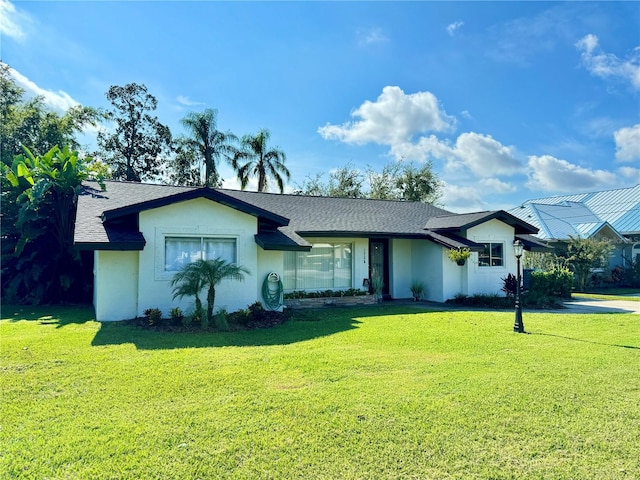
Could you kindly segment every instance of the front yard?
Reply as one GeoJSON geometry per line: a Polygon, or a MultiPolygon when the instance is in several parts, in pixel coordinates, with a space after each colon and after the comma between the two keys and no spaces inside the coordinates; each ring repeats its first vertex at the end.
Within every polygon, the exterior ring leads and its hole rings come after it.
{"type": "Polygon", "coordinates": [[[513,312],[422,311],[417,306],[381,306],[326,310],[272,329],[221,333],[175,333],[150,331],[124,324],[100,324],[92,320],[92,310],[85,308],[3,306],[0,327],[1,391],[0,478],[99,479],[103,478],[374,479],[503,479],[631,479],[640,475],[640,316],[628,314],[571,314],[525,313],[526,335],[512,333],[513,312]]]}

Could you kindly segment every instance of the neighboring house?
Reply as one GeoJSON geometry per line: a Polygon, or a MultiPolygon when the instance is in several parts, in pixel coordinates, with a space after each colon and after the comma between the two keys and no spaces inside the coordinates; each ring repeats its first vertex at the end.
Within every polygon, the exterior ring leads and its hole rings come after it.
{"type": "Polygon", "coordinates": [[[625,268],[631,266],[633,261],[640,261],[640,185],[628,188],[569,195],[557,196],[526,201],[520,206],[510,210],[509,213],[538,228],[538,238],[552,245],[567,243],[571,237],[605,239],[613,242],[614,248],[609,263],[610,269],[619,266],[625,268]]]}
{"type": "Polygon", "coordinates": [[[94,303],[97,320],[119,320],[142,316],[145,309],[157,307],[166,313],[173,306],[189,307],[190,300],[173,301],[170,280],[181,266],[195,259],[220,257],[247,267],[251,273],[243,282],[225,281],[217,288],[216,305],[234,311],[260,300],[263,281],[271,271],[281,275],[285,291],[363,288],[374,275],[384,278],[384,296],[396,299],[411,298],[410,287],[413,280],[422,280],[426,286],[425,299],[442,302],[458,294],[498,293],[503,285],[502,278],[517,268],[512,247],[515,237],[520,237],[528,249],[541,248],[531,235],[537,232],[536,228],[502,210],[459,215],[424,203],[286,195],[240,191],[106,181],[106,191],[101,191],[97,184],[86,183],[78,201],[74,243],[79,249],[94,250],[94,303]],[[474,253],[462,268],[448,259],[448,249],[468,246],[474,253]]]}

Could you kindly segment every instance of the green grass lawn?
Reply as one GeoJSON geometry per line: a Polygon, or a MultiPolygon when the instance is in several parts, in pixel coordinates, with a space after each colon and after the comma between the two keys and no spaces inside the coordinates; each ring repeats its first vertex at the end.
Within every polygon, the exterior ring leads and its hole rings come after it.
{"type": "Polygon", "coordinates": [[[3,307],[0,325],[1,385],[0,478],[57,479],[227,479],[640,479],[640,316],[628,314],[557,314],[524,312],[528,335],[512,333],[512,312],[421,311],[415,306],[384,306],[376,308],[328,309],[305,318],[320,317],[320,321],[293,321],[269,330],[217,333],[171,333],[142,330],[127,324],[94,322],[90,308],[3,307]]]}
{"type": "Polygon", "coordinates": [[[572,294],[572,297],[578,299],[612,300],[619,300],[640,302],[640,296],[638,293],[640,289],[611,289],[611,291],[605,291],[588,293],[576,292],[572,294]]]}

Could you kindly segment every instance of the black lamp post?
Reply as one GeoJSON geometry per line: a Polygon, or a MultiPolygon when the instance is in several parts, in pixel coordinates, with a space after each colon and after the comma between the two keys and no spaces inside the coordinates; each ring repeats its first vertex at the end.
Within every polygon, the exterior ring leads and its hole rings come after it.
{"type": "Polygon", "coordinates": [[[520,240],[516,240],[513,245],[515,255],[517,262],[517,282],[515,304],[515,319],[513,331],[519,333],[525,333],[522,315],[521,292],[520,260],[523,254],[524,246],[520,240]]]}

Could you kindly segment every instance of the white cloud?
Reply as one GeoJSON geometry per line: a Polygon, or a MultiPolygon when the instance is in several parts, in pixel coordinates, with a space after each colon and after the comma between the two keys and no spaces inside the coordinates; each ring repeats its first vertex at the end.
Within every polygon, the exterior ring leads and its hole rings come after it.
{"type": "Polygon", "coordinates": [[[409,141],[392,144],[390,150],[390,154],[398,160],[407,160],[426,161],[430,156],[438,159],[451,161],[455,158],[455,154],[453,150],[446,141],[442,141],[434,135],[427,136],[429,137],[424,136],[419,138],[418,142],[414,143],[409,141]]]}
{"type": "Polygon", "coordinates": [[[623,177],[627,179],[635,184],[640,184],[640,169],[636,168],[628,167],[622,167],[617,170],[619,174],[623,177]]]}
{"type": "Polygon", "coordinates": [[[441,140],[433,134],[420,136],[417,140],[412,139],[418,134],[430,131],[442,132],[452,130],[456,122],[455,117],[449,116],[440,107],[437,99],[431,92],[421,92],[407,95],[398,87],[387,86],[375,102],[367,101],[353,111],[352,116],[360,120],[337,125],[328,124],[317,130],[324,139],[332,139],[351,144],[375,143],[390,146],[389,154],[398,160],[423,161],[433,158],[445,161],[448,170],[455,172],[469,171],[482,178],[498,175],[511,175],[523,172],[523,166],[515,156],[514,148],[502,144],[490,136],[471,132],[460,134],[453,146],[446,140],[441,140]]]}
{"type": "Polygon", "coordinates": [[[585,191],[609,188],[617,183],[617,177],[614,173],[603,170],[591,170],[548,155],[542,156],[530,156],[528,164],[529,170],[529,178],[527,186],[532,189],[538,189],[546,191],[560,191],[564,192],[585,191]]]}
{"type": "Polygon", "coordinates": [[[176,99],[179,104],[186,106],[193,106],[204,105],[204,103],[191,100],[188,96],[179,95],[176,99]]]}
{"type": "Polygon", "coordinates": [[[15,6],[7,0],[0,0],[0,36],[3,35],[19,40],[24,38],[25,34],[20,23],[28,20],[28,17],[24,14],[16,10],[15,6]]]}
{"type": "Polygon", "coordinates": [[[468,110],[464,110],[460,113],[463,118],[468,119],[473,119],[473,117],[468,110]]]}
{"type": "Polygon", "coordinates": [[[370,28],[372,29],[359,30],[357,33],[357,39],[358,45],[362,47],[377,44],[386,43],[389,39],[380,28],[370,28]]]}
{"type": "Polygon", "coordinates": [[[486,209],[486,199],[487,197],[485,193],[472,186],[463,186],[455,185],[443,182],[441,202],[445,205],[446,209],[455,211],[460,213],[465,212],[480,211],[486,209]]]}
{"type": "Polygon", "coordinates": [[[463,21],[458,20],[448,25],[446,28],[447,31],[450,36],[454,36],[455,33],[464,25],[463,21]]]}
{"type": "Polygon", "coordinates": [[[517,188],[513,185],[509,183],[504,182],[496,178],[484,178],[486,179],[481,179],[479,183],[484,187],[483,190],[485,192],[489,192],[492,194],[502,194],[513,193],[517,191],[517,188]]]}
{"type": "Polygon", "coordinates": [[[73,99],[70,95],[63,91],[58,91],[56,92],[44,89],[40,87],[35,83],[11,67],[10,72],[18,85],[23,88],[28,95],[39,96],[43,97],[45,105],[56,111],[61,113],[65,112],[70,108],[79,105],[79,102],[73,99]]]}
{"type": "Polygon", "coordinates": [[[632,161],[640,158],[640,123],[633,126],[620,129],[613,133],[616,146],[616,159],[620,161],[632,161]]]}
{"type": "Polygon", "coordinates": [[[488,178],[497,175],[512,175],[523,172],[523,166],[515,156],[514,148],[502,144],[488,135],[479,134],[474,132],[466,132],[458,136],[455,145],[450,145],[447,141],[438,139],[435,135],[420,138],[417,143],[405,142],[392,145],[390,152],[397,159],[424,161],[430,158],[434,158],[445,161],[447,170],[451,173],[471,172],[481,178],[488,178]]]}
{"type": "Polygon", "coordinates": [[[614,78],[620,78],[629,81],[634,89],[640,89],[640,46],[634,48],[626,58],[622,59],[613,54],[603,52],[599,45],[599,41],[597,36],[592,34],[588,34],[574,44],[581,53],[581,59],[583,64],[591,74],[603,78],[613,77],[614,78]]]}
{"type": "Polygon", "coordinates": [[[483,177],[487,177],[500,174],[511,175],[522,171],[522,164],[515,158],[513,147],[503,145],[489,135],[485,135],[472,132],[460,134],[457,140],[454,150],[458,161],[468,167],[477,175],[483,177]]]}
{"type": "Polygon", "coordinates": [[[397,86],[386,86],[375,102],[366,101],[351,113],[352,117],[358,120],[337,125],[327,124],[317,130],[324,139],[333,139],[352,144],[362,144],[372,142],[385,145],[393,145],[409,141],[416,134],[431,131],[444,131],[451,130],[455,124],[455,118],[448,115],[440,108],[437,98],[429,91],[406,94],[397,86]]]}

